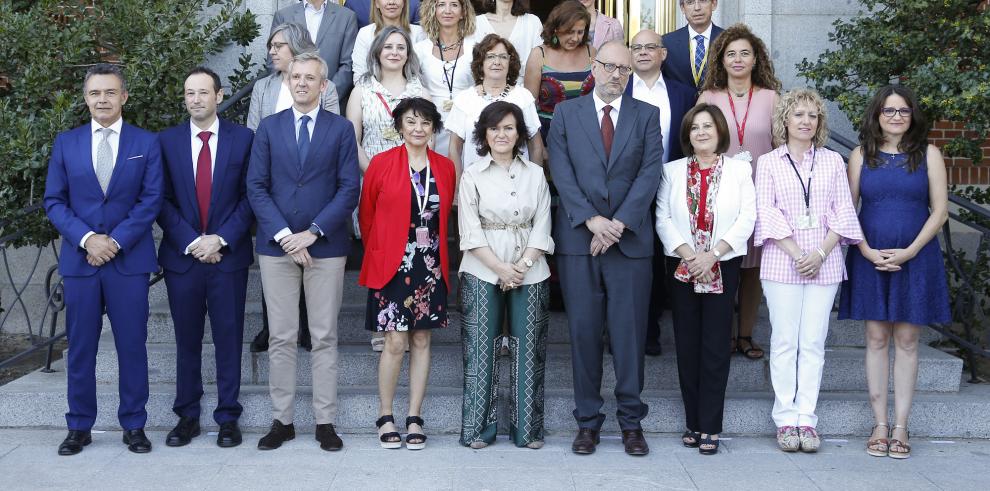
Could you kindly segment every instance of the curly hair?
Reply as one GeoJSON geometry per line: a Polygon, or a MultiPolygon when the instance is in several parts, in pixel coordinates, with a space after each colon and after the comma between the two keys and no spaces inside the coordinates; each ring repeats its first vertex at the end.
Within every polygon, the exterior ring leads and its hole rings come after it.
{"type": "Polygon", "coordinates": [[[886,100],[890,96],[897,95],[903,98],[912,110],[909,129],[903,136],[898,144],[898,151],[908,154],[907,168],[910,172],[914,172],[925,162],[928,145],[929,121],[919,105],[916,95],[910,88],[900,85],[889,85],[879,89],[867,106],[862,123],[859,135],[859,140],[862,150],[865,164],[871,168],[876,167],[882,163],[877,154],[884,141],[883,131],[879,123],[886,100]]]}
{"type": "Polygon", "coordinates": [[[581,45],[590,45],[590,15],[585,7],[577,0],[568,0],[555,6],[549,16],[544,26],[541,36],[543,41],[546,45],[556,49],[560,49],[560,44],[559,40],[555,41],[557,31],[566,28],[572,28],[578,21],[583,21],[585,25],[584,35],[582,39],[581,45]]]}
{"type": "MultiPolygon", "coordinates": [[[[437,5],[440,0],[422,0],[419,10],[420,18],[420,24],[424,31],[431,41],[438,42],[441,29],[439,21],[436,16],[436,11],[437,5]]],[[[459,35],[463,38],[474,34],[476,27],[476,14],[471,0],[458,0],[461,5],[462,18],[459,22],[459,35]]]]}
{"type": "Polygon", "coordinates": [[[487,54],[501,44],[506,50],[509,57],[506,82],[510,85],[515,84],[519,76],[521,69],[521,62],[519,54],[510,42],[496,34],[492,33],[485,36],[473,49],[473,58],[471,64],[471,72],[476,85],[482,85],[484,78],[484,68],[485,58],[487,54]]]}
{"type": "Polygon", "coordinates": [[[827,123],[827,110],[824,102],[819,94],[815,90],[808,88],[797,88],[787,92],[780,97],[774,108],[772,118],[772,128],[773,146],[777,147],[787,142],[788,135],[787,128],[787,120],[799,104],[806,104],[816,111],[818,115],[818,122],[815,134],[812,142],[814,147],[821,148],[827,143],[829,131],[827,123]]]}
{"type": "Polygon", "coordinates": [[[726,50],[729,44],[740,39],[748,41],[752,48],[756,59],[751,76],[752,84],[757,87],[777,91],[781,89],[781,83],[775,75],[773,64],[770,60],[767,48],[761,39],[754,34],[745,24],[737,23],[724,30],[715,40],[710,48],[707,74],[700,91],[711,90],[727,90],[728,78],[727,72],[722,61],[726,50]]]}

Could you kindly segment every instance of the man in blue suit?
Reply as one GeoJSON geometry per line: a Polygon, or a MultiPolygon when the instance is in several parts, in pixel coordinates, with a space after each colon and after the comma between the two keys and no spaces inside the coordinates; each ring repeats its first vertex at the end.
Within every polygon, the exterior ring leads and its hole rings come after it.
{"type": "Polygon", "coordinates": [[[159,136],[164,167],[165,198],[158,222],[164,233],[159,250],[160,263],[163,268],[177,345],[176,374],[176,396],[172,409],[181,419],[165,440],[168,446],[184,446],[200,433],[200,403],[203,393],[201,370],[202,343],[206,315],[209,314],[215,352],[218,405],[212,416],[219,426],[217,444],[221,447],[235,447],[243,441],[237,422],[242,410],[239,401],[242,343],[248,267],[254,262],[250,230],[253,217],[246,195],[246,178],[253,134],[249,129],[218,118],[216,110],[223,97],[220,77],[207,67],[197,67],[189,73],[184,83],[184,102],[191,119],[161,132],[159,136]]]}
{"type": "Polygon", "coordinates": [[[679,0],[679,5],[689,25],[663,35],[663,44],[668,48],[668,57],[662,68],[664,77],[692,87],[697,91],[702,87],[710,64],[721,62],[717,60],[711,60],[708,54],[714,41],[723,30],[712,23],[712,16],[718,4],[718,0],[679,0]]]}
{"type": "MultiPolygon", "coordinates": [[[[693,88],[664,77],[661,72],[661,67],[668,53],[659,34],[651,30],[642,30],[634,36],[630,45],[634,60],[632,79],[626,90],[626,95],[651,104],[659,108],[664,152],[663,162],[676,160],[683,157],[679,136],[680,125],[684,116],[695,103],[697,93],[693,88]]],[[[661,354],[659,320],[664,308],[665,296],[664,286],[666,275],[662,250],[660,246],[659,237],[654,234],[654,256],[652,290],[647,329],[645,351],[647,355],[657,356],[661,354]]]]}
{"type": "Polygon", "coordinates": [[[623,95],[632,71],[632,56],[621,42],[605,43],[592,64],[596,84],[592,94],[560,103],[556,107],[549,134],[549,169],[560,196],[553,232],[571,342],[575,405],[574,415],[580,428],[571,448],[577,454],[594,453],[603,421],[601,389],[603,354],[603,332],[607,327],[616,379],[617,415],[626,454],[645,455],[650,451],[640,423],[649,410],[640,398],[644,377],[644,346],[650,291],[654,228],[650,210],[659,186],[663,152],[659,109],[647,103],[623,95]]]}
{"type": "Polygon", "coordinates": [[[97,414],[95,367],[103,313],[107,314],[111,324],[119,365],[119,395],[118,420],[124,431],[123,441],[133,453],[151,452],[151,444],[143,431],[147,418],[145,406],[149,396],[146,340],[147,334],[149,274],[158,270],[151,227],[161,207],[163,185],[158,137],[152,133],[124,123],[120,114],[128,96],[123,72],[116,66],[100,63],[88,69],[84,83],[84,96],[92,119],[90,123],[59,134],[55,140],[49,165],[44,202],[49,219],[62,236],[59,272],[63,276],[69,349],[66,361],[68,410],[66,414],[68,434],[57,450],[60,455],[75,455],[92,441],[91,433],[97,414]]]}
{"type": "MultiPolygon", "coordinates": [[[[371,10],[377,0],[344,0],[343,6],[351,10],[356,14],[359,28],[371,24],[371,10]]],[[[409,1],[410,23],[419,23],[419,10],[420,0],[388,0],[401,4],[402,1],[409,1]]]]}
{"type": "Polygon", "coordinates": [[[293,107],[263,119],[255,134],[247,181],[248,198],[258,221],[256,244],[270,327],[269,354],[269,383],[273,409],[273,421],[270,431],[258,443],[258,449],[271,450],[296,437],[293,422],[296,385],[296,361],[300,287],[304,285],[311,338],[313,409],[316,426],[316,438],[323,450],[340,450],[343,445],[333,426],[337,407],[337,318],[341,304],[345,262],[351,244],[347,224],[357,203],[360,189],[355,134],[352,126],[346,119],[319,108],[320,93],[328,86],[326,63],[315,53],[301,53],[294,58],[289,70],[293,107]]]}

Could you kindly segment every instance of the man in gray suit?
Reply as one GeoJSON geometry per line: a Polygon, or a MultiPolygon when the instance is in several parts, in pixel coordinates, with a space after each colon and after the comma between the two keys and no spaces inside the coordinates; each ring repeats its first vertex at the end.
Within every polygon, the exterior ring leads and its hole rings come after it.
{"type": "Polygon", "coordinates": [[[571,448],[577,454],[594,453],[605,416],[600,412],[604,401],[600,395],[603,357],[602,331],[607,327],[616,377],[617,416],[626,453],[645,456],[649,451],[640,423],[649,410],[640,398],[644,377],[644,350],[651,282],[651,258],[653,254],[653,228],[650,208],[659,186],[663,152],[658,108],[623,94],[633,69],[631,53],[621,42],[610,42],[602,47],[592,65],[596,84],[592,94],[557,104],[549,135],[549,167],[561,200],[554,221],[554,239],[558,247],[556,253],[571,339],[575,408],[574,415],[580,428],[571,448]]]}
{"type": "Polygon", "coordinates": [[[330,0],[305,0],[278,10],[274,15],[270,30],[286,22],[294,22],[306,27],[311,39],[318,49],[320,57],[328,64],[329,70],[328,78],[334,84],[342,107],[353,87],[352,61],[351,56],[358,30],[357,17],[353,11],[342,7],[330,0]]]}

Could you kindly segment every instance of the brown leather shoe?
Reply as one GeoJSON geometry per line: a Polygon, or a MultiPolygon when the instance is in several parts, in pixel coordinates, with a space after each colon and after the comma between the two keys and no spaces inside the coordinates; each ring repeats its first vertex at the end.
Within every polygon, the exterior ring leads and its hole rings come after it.
{"type": "Polygon", "coordinates": [[[649,447],[641,429],[635,430],[622,430],[622,439],[625,451],[628,455],[637,456],[646,456],[649,452],[649,447]]]}
{"type": "Polygon", "coordinates": [[[596,445],[600,442],[599,430],[587,428],[580,428],[572,444],[572,451],[577,454],[585,455],[594,453],[596,449],[596,445]]]}

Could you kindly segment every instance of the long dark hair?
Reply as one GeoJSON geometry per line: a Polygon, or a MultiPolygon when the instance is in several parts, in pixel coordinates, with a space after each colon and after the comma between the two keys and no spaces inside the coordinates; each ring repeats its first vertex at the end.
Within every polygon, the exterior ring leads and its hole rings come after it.
{"type": "Polygon", "coordinates": [[[865,164],[873,169],[882,163],[878,156],[878,152],[884,141],[883,134],[879,121],[886,99],[892,95],[897,95],[903,98],[912,111],[909,129],[898,143],[897,150],[908,155],[907,167],[910,173],[916,170],[925,162],[928,143],[929,123],[927,118],[920,108],[915,93],[907,87],[900,85],[890,85],[880,88],[868,104],[860,130],[859,139],[862,148],[865,164]]]}

